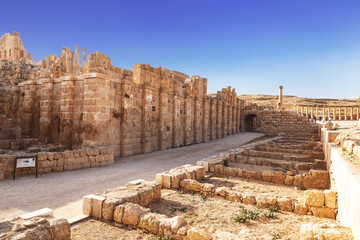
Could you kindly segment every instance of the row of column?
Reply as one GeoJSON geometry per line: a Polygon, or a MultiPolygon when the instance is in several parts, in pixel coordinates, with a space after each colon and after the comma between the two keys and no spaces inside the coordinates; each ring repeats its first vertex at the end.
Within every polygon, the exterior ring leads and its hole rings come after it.
{"type": "Polygon", "coordinates": [[[317,107],[305,105],[298,105],[294,104],[294,106],[293,110],[297,112],[299,114],[307,117],[313,119],[315,116],[318,120],[320,116],[323,119],[327,117],[330,118],[330,117],[334,120],[359,120],[359,107],[357,106],[329,106],[317,107]]]}
{"type": "MultiPolygon", "coordinates": [[[[67,73],[76,74],[74,75],[80,74],[81,68],[79,64],[80,62],[80,50],[76,44],[75,49],[75,51],[71,51],[69,47],[63,47],[62,51],[62,55],[63,71],[67,73]],[[75,65],[74,62],[74,54],[75,56],[75,65]]],[[[82,64],[83,68],[86,63],[86,48],[83,48],[82,64]]]]}

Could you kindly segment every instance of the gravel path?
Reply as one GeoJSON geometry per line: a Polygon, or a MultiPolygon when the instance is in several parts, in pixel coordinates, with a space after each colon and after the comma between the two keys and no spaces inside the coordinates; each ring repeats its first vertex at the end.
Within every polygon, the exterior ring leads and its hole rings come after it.
{"type": "Polygon", "coordinates": [[[99,168],[93,168],[62,172],[42,174],[36,179],[35,176],[30,176],[18,177],[15,181],[7,179],[0,182],[0,222],[9,220],[24,213],[47,207],[54,209],[54,215],[58,217],[73,217],[81,214],[81,207],[82,203],[81,198],[85,195],[95,193],[101,193],[105,190],[124,185],[129,181],[141,178],[147,180],[154,180],[155,174],[185,164],[193,164],[206,157],[212,156],[245,143],[259,137],[264,136],[264,134],[248,132],[243,132],[226,137],[212,142],[197,144],[185,147],[177,148],[145,154],[115,159],[115,164],[111,166],[99,168]]]}

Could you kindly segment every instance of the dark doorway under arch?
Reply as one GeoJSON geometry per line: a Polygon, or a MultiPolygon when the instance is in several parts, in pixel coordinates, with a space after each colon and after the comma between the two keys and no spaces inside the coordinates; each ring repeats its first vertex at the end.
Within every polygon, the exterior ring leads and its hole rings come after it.
{"type": "Polygon", "coordinates": [[[258,129],[259,125],[258,116],[255,114],[249,114],[244,118],[243,123],[243,127],[242,131],[246,131],[247,132],[252,131],[256,131],[258,129]]]}

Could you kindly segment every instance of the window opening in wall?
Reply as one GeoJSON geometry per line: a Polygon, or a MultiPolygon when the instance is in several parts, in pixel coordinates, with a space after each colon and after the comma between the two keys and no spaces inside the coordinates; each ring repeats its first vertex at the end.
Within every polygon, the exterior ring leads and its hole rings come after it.
{"type": "Polygon", "coordinates": [[[180,114],[184,113],[182,112],[184,111],[180,110],[180,114]]]}
{"type": "Polygon", "coordinates": [[[156,111],[156,106],[152,106],[152,111],[156,111]]]}
{"type": "Polygon", "coordinates": [[[170,131],[170,127],[167,127],[167,131],[170,131]]]}

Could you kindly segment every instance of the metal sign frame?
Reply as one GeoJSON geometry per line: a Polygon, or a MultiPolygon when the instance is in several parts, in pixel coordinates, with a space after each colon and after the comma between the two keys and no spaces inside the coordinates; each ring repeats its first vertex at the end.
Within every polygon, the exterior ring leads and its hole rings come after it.
{"type": "Polygon", "coordinates": [[[33,156],[20,156],[15,158],[14,163],[13,180],[15,180],[16,170],[18,168],[33,168],[35,167],[36,178],[38,178],[38,159],[37,155],[33,156]],[[25,167],[17,167],[18,159],[25,159],[28,158],[35,158],[35,166],[25,167]]]}

